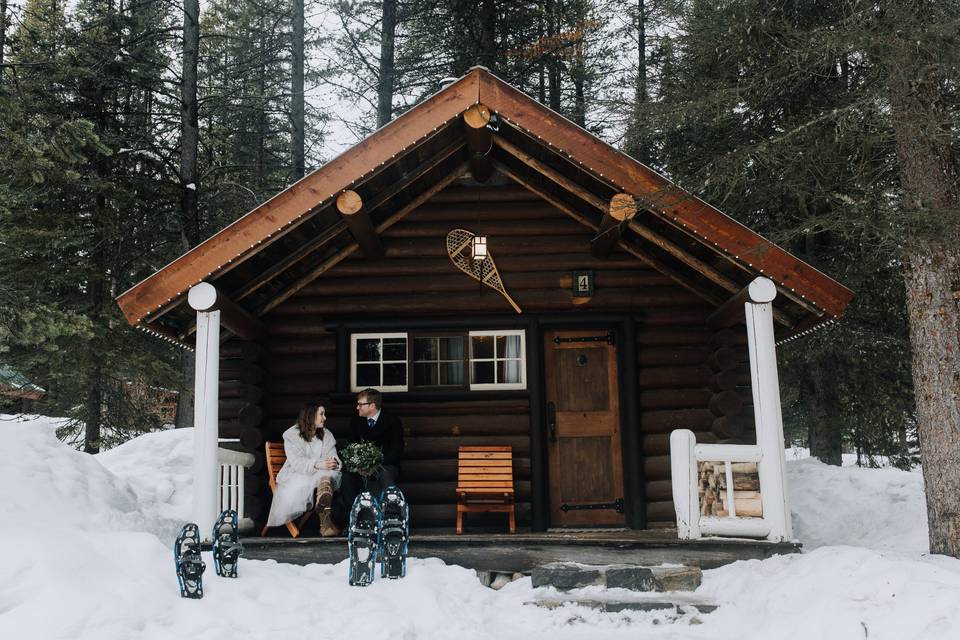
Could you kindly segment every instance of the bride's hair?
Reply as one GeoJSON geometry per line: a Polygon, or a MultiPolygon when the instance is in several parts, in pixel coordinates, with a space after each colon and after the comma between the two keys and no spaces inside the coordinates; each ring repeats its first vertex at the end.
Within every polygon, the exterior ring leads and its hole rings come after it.
{"type": "MultiPolygon", "coordinates": [[[[305,404],[300,411],[297,421],[297,426],[302,439],[309,442],[312,438],[309,433],[310,428],[316,426],[316,418],[318,409],[325,408],[326,403],[316,402],[311,402],[305,404]]],[[[322,426],[317,426],[316,436],[322,439],[324,436],[324,430],[322,426]]]]}

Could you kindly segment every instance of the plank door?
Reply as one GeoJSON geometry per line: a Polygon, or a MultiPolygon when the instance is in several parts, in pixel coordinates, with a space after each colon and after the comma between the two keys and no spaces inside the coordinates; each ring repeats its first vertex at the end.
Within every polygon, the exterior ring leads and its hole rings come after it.
{"type": "Polygon", "coordinates": [[[606,330],[546,331],[544,337],[546,418],[548,447],[551,526],[624,525],[623,502],[623,482],[616,347],[608,342],[606,330]]]}

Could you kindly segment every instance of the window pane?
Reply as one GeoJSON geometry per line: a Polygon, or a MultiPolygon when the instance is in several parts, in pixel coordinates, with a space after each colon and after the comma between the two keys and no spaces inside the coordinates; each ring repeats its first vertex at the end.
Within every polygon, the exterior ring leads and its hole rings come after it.
{"type": "Polygon", "coordinates": [[[405,362],[401,363],[383,364],[383,386],[402,385],[406,385],[407,366],[405,362]]]}
{"type": "Polygon", "coordinates": [[[487,362],[472,362],[472,384],[490,384],[495,382],[494,375],[494,363],[489,361],[487,362]]]}
{"type": "Polygon", "coordinates": [[[459,336],[453,337],[439,337],[440,355],[440,359],[447,360],[463,360],[463,338],[459,336]]]}
{"type": "Polygon", "coordinates": [[[521,383],[521,360],[501,360],[497,362],[497,383],[521,383]]]}
{"type": "Polygon", "coordinates": [[[494,358],[494,336],[471,336],[471,358],[494,358]]]}
{"type": "Polygon", "coordinates": [[[511,335],[507,336],[496,336],[496,353],[498,358],[517,358],[521,357],[520,348],[520,335],[511,335]]]}
{"type": "Polygon", "coordinates": [[[387,338],[383,340],[383,361],[400,360],[406,361],[406,338],[387,338]]]}
{"type": "Polygon", "coordinates": [[[414,339],[414,361],[437,360],[437,338],[431,337],[419,337],[414,339]]]}
{"type": "Polygon", "coordinates": [[[459,386],[464,384],[463,373],[463,365],[462,361],[450,363],[444,363],[440,365],[440,385],[455,385],[459,386]]]}
{"type": "Polygon", "coordinates": [[[357,361],[380,361],[380,338],[364,338],[357,340],[357,361]]]}
{"type": "Polygon", "coordinates": [[[414,365],[414,384],[417,386],[434,386],[438,384],[437,379],[437,371],[438,365],[431,363],[419,363],[414,365]]]}
{"type": "Polygon", "coordinates": [[[380,364],[358,364],[357,369],[356,382],[358,387],[363,388],[380,386],[380,364]]]}

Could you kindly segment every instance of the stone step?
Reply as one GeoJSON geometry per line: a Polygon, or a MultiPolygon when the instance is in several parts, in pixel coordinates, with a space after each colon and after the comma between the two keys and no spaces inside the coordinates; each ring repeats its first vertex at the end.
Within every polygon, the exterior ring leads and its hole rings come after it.
{"type": "Polygon", "coordinates": [[[554,609],[569,605],[582,606],[605,612],[616,613],[627,611],[635,611],[646,612],[657,611],[673,617],[691,613],[696,614],[708,614],[717,609],[717,605],[711,602],[691,600],[678,601],[671,599],[647,599],[629,600],[592,598],[578,599],[574,598],[568,599],[543,599],[524,602],[524,604],[550,609],[554,609]]]}
{"type": "Polygon", "coordinates": [[[592,586],[601,586],[609,588],[621,588],[643,592],[695,591],[700,585],[702,578],[702,570],[698,567],[679,565],[646,566],[622,564],[612,565],[588,565],[566,562],[556,562],[534,568],[532,575],[532,587],[551,587],[563,591],[592,586]]]}

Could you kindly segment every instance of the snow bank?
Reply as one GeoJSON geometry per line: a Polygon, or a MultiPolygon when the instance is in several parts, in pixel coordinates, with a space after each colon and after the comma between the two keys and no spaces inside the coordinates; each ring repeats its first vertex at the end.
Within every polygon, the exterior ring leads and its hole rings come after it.
{"type": "Polygon", "coordinates": [[[668,625],[658,613],[607,614],[572,605],[551,611],[523,605],[523,601],[557,596],[548,589],[533,589],[528,577],[495,592],[480,585],[474,572],[433,559],[412,559],[403,581],[379,580],[364,590],[347,586],[347,564],[300,566],[241,560],[239,580],[217,579],[208,553],[204,600],[180,599],[170,549],[173,532],[190,511],[191,432],[152,433],[96,457],[76,452],[55,440],[53,421],[38,419],[26,424],[0,420],[0,616],[0,638],[163,639],[186,637],[210,640],[265,637],[335,637],[402,640],[495,637],[508,639],[637,638],[703,639],[798,638],[942,639],[960,637],[960,560],[919,554],[925,547],[922,486],[918,472],[828,467],[810,459],[788,464],[796,530],[812,551],[799,555],[737,563],[707,572],[696,596],[718,602],[721,608],[708,615],[687,615],[668,625]],[[860,547],[825,545],[854,542],[860,547]]]}
{"type": "Polygon", "coordinates": [[[881,551],[920,554],[929,551],[923,478],[920,470],[906,471],[893,468],[877,469],[829,466],[811,458],[787,462],[788,492],[793,519],[794,533],[808,551],[826,545],[849,545],[866,547],[881,551]]]}

